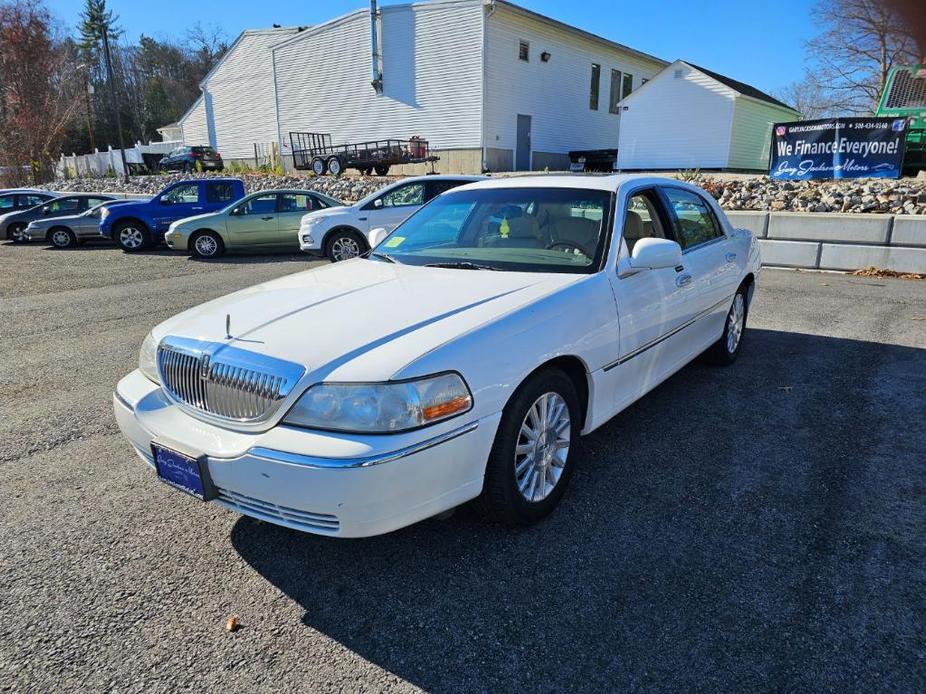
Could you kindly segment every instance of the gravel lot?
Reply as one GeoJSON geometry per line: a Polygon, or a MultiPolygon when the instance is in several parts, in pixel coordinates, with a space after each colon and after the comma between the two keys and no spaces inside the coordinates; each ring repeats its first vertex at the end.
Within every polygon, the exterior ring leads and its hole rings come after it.
{"type": "Polygon", "coordinates": [[[177,311],[238,288],[311,266],[304,257],[240,258],[206,264],[161,252],[129,257],[111,248],[88,246],[68,252],[0,244],[0,490],[0,690],[237,691],[532,691],[657,689],[925,691],[926,682],[926,283],[768,270],[762,278],[741,360],[725,371],[693,364],[584,441],[582,463],[558,512],[538,527],[516,531],[483,525],[467,509],[378,539],[341,541],[299,534],[201,504],[158,483],[118,433],[109,402],[113,385],[136,364],[137,349],[149,327],[177,311]],[[229,615],[238,615],[243,627],[233,634],[223,629],[229,615]]]}

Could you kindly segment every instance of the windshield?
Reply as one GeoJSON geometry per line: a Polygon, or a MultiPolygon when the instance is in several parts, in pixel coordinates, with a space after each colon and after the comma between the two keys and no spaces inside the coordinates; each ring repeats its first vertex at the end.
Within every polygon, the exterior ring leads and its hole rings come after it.
{"type": "Polygon", "coordinates": [[[470,269],[489,269],[542,272],[593,273],[599,267],[605,247],[612,197],[609,191],[550,187],[522,188],[513,187],[452,191],[440,196],[404,222],[374,250],[375,254],[404,264],[449,266],[470,269]]]}

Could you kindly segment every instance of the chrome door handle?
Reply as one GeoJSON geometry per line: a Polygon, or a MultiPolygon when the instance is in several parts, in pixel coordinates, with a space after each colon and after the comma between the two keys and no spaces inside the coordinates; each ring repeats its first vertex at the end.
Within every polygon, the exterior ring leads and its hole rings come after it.
{"type": "Polygon", "coordinates": [[[677,277],[675,282],[678,287],[683,287],[691,283],[693,277],[689,274],[685,274],[677,277]]]}
{"type": "Polygon", "coordinates": [[[725,254],[725,259],[727,263],[731,263],[735,262],[736,258],[736,253],[729,252],[725,254]]]}

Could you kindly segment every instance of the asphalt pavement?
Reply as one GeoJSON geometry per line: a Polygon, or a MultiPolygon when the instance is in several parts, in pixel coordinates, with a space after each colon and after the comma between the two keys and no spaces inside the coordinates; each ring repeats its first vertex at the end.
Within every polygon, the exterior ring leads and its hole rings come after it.
{"type": "Polygon", "coordinates": [[[926,282],[769,270],[762,275],[740,360],[728,369],[692,364],[582,442],[579,466],[559,509],[539,526],[517,530],[484,524],[468,509],[372,540],[337,540],[300,534],[204,504],[160,484],[117,431],[109,398],[117,379],[135,367],[139,344],[152,325],[186,308],[231,291],[314,265],[297,254],[200,262],[162,251],[133,256],[93,244],[70,251],[0,244],[0,691],[521,691],[708,690],[925,691],[926,674],[926,282]],[[242,624],[233,634],[224,629],[231,614],[242,624]]]}

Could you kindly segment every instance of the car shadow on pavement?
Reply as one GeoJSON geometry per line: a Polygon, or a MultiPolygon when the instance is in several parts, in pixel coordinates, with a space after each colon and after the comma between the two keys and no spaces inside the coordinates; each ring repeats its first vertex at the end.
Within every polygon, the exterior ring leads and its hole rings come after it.
{"type": "Polygon", "coordinates": [[[926,612],[926,478],[923,471],[926,350],[803,334],[750,329],[739,362],[725,370],[692,364],[583,441],[576,474],[562,503],[550,517],[534,527],[514,529],[485,524],[464,507],[448,520],[431,520],[385,536],[355,541],[310,536],[242,517],[233,527],[231,543],[251,568],[305,609],[304,623],[397,676],[430,691],[603,691],[634,688],[709,689],[916,689],[923,681],[923,616],[926,612]]]}

